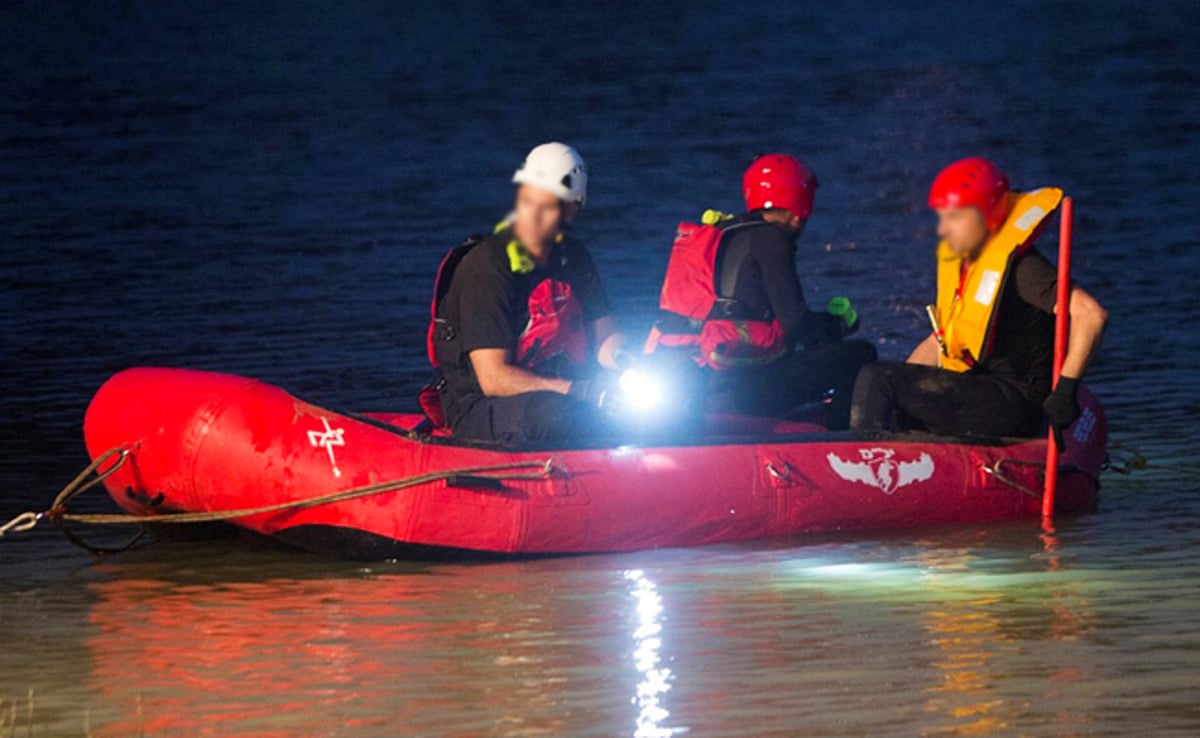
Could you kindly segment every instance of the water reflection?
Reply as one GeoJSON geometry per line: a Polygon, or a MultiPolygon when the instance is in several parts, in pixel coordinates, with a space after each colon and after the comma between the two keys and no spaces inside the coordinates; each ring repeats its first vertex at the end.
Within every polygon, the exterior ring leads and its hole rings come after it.
{"type": "Polygon", "coordinates": [[[90,585],[97,600],[89,616],[90,689],[97,697],[89,718],[92,736],[171,735],[271,736],[486,735],[571,735],[593,721],[614,726],[629,709],[608,698],[602,666],[616,647],[606,640],[613,617],[576,598],[562,598],[554,588],[521,587],[519,567],[499,566],[484,576],[450,571],[397,575],[195,583],[128,577],[90,585]]]}
{"type": "Polygon", "coordinates": [[[181,548],[172,564],[134,558],[93,568],[71,598],[37,596],[44,606],[0,610],[0,629],[37,636],[0,657],[0,700],[19,701],[23,728],[28,690],[36,689],[35,734],[113,736],[474,736],[673,735],[820,735],[1083,735],[1117,728],[1132,736],[1148,716],[1121,711],[1121,700],[1167,705],[1149,720],[1156,726],[1193,726],[1195,636],[1176,627],[1181,610],[1195,611],[1195,565],[1189,551],[1164,551],[1162,561],[1184,566],[1170,604],[1154,598],[1166,591],[1145,572],[1082,566],[1069,531],[1060,541],[1058,568],[1028,525],[999,547],[964,534],[915,542],[817,546],[773,551],[699,550],[465,566],[358,568],[254,551],[212,561],[215,545],[181,548]],[[48,676],[31,684],[26,663],[35,663],[48,676]],[[71,620],[73,612],[87,612],[86,623],[71,620]]]}
{"type": "Polygon", "coordinates": [[[633,634],[635,649],[633,653],[635,665],[641,676],[633,701],[639,710],[636,720],[635,738],[665,738],[683,731],[663,725],[670,713],[662,704],[662,696],[670,690],[671,670],[661,665],[662,599],[656,586],[640,569],[624,571],[624,578],[632,583],[631,593],[635,601],[637,620],[637,627],[633,634]]]}
{"type": "MultiPolygon", "coordinates": [[[[915,557],[924,572],[932,597],[920,620],[930,636],[929,643],[937,650],[930,661],[935,680],[925,691],[924,711],[931,716],[921,735],[948,734],[974,736],[1011,734],[1029,710],[1029,695],[1017,700],[1006,682],[1020,677],[1013,670],[1030,643],[1076,639],[1086,628],[1086,602],[1069,591],[1067,580],[1056,572],[1059,566],[1052,543],[1043,537],[1046,555],[1045,569],[1021,575],[991,575],[974,571],[972,566],[980,564],[979,556],[968,549],[946,549],[922,552],[915,557]]],[[[1079,679],[1080,670],[1067,667],[1047,673],[1045,678],[1062,686],[1079,679]]],[[[1064,727],[1080,720],[1069,711],[1059,711],[1055,720],[1064,727]]],[[[1035,697],[1053,700],[1053,694],[1035,697]]]]}
{"type": "Polygon", "coordinates": [[[939,725],[936,729],[923,731],[924,735],[949,732],[961,735],[986,735],[998,733],[1010,727],[1014,707],[994,692],[991,686],[996,678],[994,660],[998,651],[1004,648],[998,620],[989,610],[1001,601],[998,596],[987,596],[964,601],[948,601],[945,607],[928,610],[922,624],[930,632],[932,645],[938,650],[931,663],[940,679],[926,689],[925,712],[947,716],[951,727],[939,725]]]}
{"type": "Polygon", "coordinates": [[[893,686],[899,679],[914,690],[917,711],[906,734],[981,736],[1022,734],[1031,726],[1051,722],[1065,735],[1094,727],[1094,717],[1080,710],[1079,697],[1096,677],[1097,664],[1087,645],[1098,618],[1088,593],[1101,585],[1086,572],[1067,568],[1061,559],[1058,539],[1029,533],[1024,548],[1013,548],[1011,559],[1001,560],[977,542],[967,546],[947,545],[945,541],[914,541],[885,552],[871,550],[864,556],[844,547],[829,550],[828,555],[790,558],[784,565],[788,587],[803,590],[811,602],[816,596],[834,597],[849,614],[858,605],[870,605],[833,630],[829,640],[841,644],[847,632],[859,634],[881,615],[890,628],[871,637],[885,648],[896,648],[893,658],[871,664],[879,673],[860,679],[893,686]]]}
{"type": "Polygon", "coordinates": [[[644,571],[552,562],[395,570],[349,570],[314,572],[312,578],[273,577],[268,565],[261,579],[224,572],[147,572],[113,565],[114,578],[88,583],[91,605],[85,632],[87,733],[96,737],[209,735],[284,738],[304,736],[453,735],[548,736],[629,733],[638,738],[664,738],[684,731],[671,718],[664,699],[675,680],[663,654],[664,595],[644,571]],[[615,673],[629,674],[631,664],[635,679],[614,682],[615,673]]]}

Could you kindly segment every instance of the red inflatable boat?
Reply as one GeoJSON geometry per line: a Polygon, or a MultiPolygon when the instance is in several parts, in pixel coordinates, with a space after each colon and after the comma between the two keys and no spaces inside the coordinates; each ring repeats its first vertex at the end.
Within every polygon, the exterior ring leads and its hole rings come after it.
{"type": "MultiPolygon", "coordinates": [[[[678,445],[499,450],[416,433],[417,415],[349,415],[314,406],[269,385],[241,377],[196,371],[141,368],[118,373],[98,391],[85,416],[85,440],[93,459],[115,446],[130,449],[128,461],[104,483],[118,505],[137,516],[193,511],[242,511],[429,475],[430,481],[331,503],[236,517],[234,524],[310,550],[361,559],[422,557],[450,553],[544,554],[617,551],[750,540],[809,532],[847,531],[1038,517],[1046,443],[1044,439],[971,440],[927,436],[830,433],[814,425],[724,417],[713,431],[678,445]]],[[[1107,434],[1103,412],[1093,397],[1082,391],[1084,415],[1070,432],[1060,471],[1057,500],[1059,513],[1086,512],[1095,505],[1107,434]]]]}

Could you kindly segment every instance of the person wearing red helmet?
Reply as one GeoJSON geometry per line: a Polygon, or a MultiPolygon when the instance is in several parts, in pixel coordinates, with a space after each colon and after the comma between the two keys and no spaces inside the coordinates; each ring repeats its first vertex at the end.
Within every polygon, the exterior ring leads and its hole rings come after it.
{"type": "Polygon", "coordinates": [[[660,298],[661,315],[647,341],[646,353],[688,356],[706,372],[708,411],[785,417],[804,404],[833,397],[826,422],[832,427],[844,427],[849,420],[850,391],[859,368],[875,360],[874,348],[867,342],[841,340],[858,329],[858,315],[845,297],[836,299],[831,311],[809,309],[796,268],[797,243],[811,214],[818,182],[812,170],[796,158],[778,153],[756,158],[742,176],[746,211],[737,217],[708,210],[699,224],[683,223],[678,228],[660,298]]]}
{"type": "Polygon", "coordinates": [[[904,363],[882,362],[863,370],[855,387],[851,423],[858,430],[918,430],[951,435],[1035,436],[1046,420],[1059,436],[1081,415],[1076,393],[1080,379],[1099,344],[1108,316],[1100,304],[1078,285],[1071,288],[1069,350],[1058,385],[1051,391],[1057,271],[1032,246],[1064,197],[1060,189],[1043,188],[1029,192],[1012,191],[1007,176],[989,160],[970,157],[949,165],[934,180],[927,203],[939,217],[938,290],[936,305],[927,307],[933,330],[904,363]]]}

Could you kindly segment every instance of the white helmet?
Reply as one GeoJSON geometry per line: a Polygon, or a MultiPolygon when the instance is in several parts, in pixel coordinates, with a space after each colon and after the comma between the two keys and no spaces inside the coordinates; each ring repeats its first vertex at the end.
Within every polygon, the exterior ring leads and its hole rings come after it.
{"type": "Polygon", "coordinates": [[[587,174],[585,162],[576,150],[570,146],[559,142],[551,142],[537,146],[530,151],[520,168],[515,172],[512,181],[516,184],[530,184],[555,194],[562,200],[582,205],[587,197],[587,174]]]}

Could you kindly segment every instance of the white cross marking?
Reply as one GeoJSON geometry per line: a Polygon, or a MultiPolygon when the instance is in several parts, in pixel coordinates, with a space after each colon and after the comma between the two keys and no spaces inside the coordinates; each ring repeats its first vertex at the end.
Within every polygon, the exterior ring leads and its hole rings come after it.
{"type": "Polygon", "coordinates": [[[308,436],[311,446],[318,448],[325,448],[328,453],[335,477],[340,477],[342,473],[338,467],[335,457],[334,446],[345,446],[344,433],[344,428],[333,429],[326,418],[321,418],[325,431],[314,430],[308,431],[308,436]]]}

